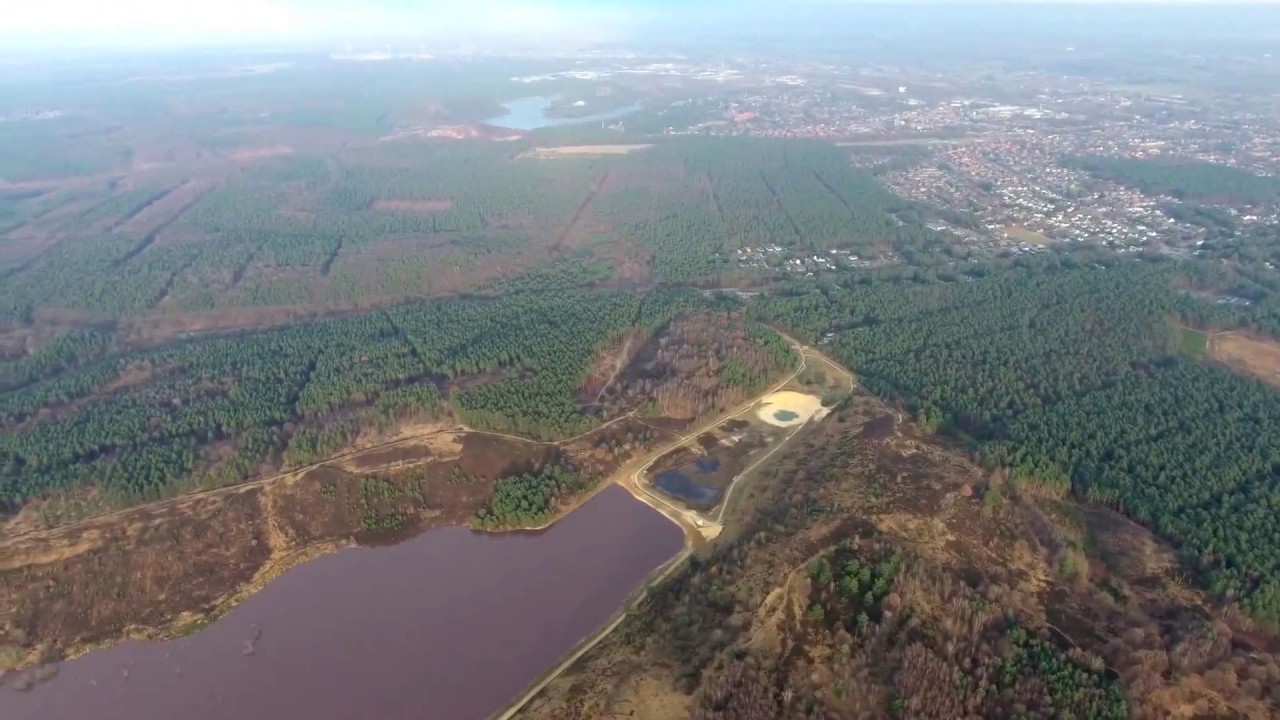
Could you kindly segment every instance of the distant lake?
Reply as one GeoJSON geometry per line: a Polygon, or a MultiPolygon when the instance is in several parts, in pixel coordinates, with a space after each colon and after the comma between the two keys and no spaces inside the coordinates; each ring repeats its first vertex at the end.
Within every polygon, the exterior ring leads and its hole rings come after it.
{"type": "Polygon", "coordinates": [[[355,720],[480,720],[501,709],[592,632],[599,628],[654,569],[676,554],[684,544],[681,529],[616,486],[608,488],[544,532],[487,534],[456,527],[436,529],[393,547],[345,549],[293,568],[205,629],[189,637],[163,642],[126,642],[62,664],[56,677],[23,692],[0,682],[0,716],[8,720],[355,720]]]}
{"type": "Polygon", "coordinates": [[[556,96],[536,96],[510,101],[501,105],[507,112],[485,120],[486,124],[497,127],[526,131],[542,128],[597,122],[621,118],[638,110],[640,106],[635,104],[602,113],[579,117],[548,117],[544,112],[559,98],[556,96]]]}

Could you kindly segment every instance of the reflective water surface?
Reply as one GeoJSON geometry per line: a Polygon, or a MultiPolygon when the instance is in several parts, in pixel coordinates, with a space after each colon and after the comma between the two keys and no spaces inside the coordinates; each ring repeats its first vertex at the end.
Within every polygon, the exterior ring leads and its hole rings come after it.
{"type": "Polygon", "coordinates": [[[552,127],[617,119],[632,113],[639,109],[639,105],[630,105],[607,112],[578,117],[548,117],[544,112],[558,98],[546,96],[537,96],[510,101],[502,105],[506,113],[486,120],[486,124],[504,128],[527,131],[545,127],[552,127]]]}
{"type": "Polygon", "coordinates": [[[128,642],[62,664],[56,677],[23,692],[0,684],[0,716],[6,720],[280,720],[287,717],[314,720],[476,720],[497,711],[550,668],[577,643],[603,624],[650,572],[678,552],[684,540],[678,527],[619,488],[611,486],[545,532],[491,535],[454,527],[432,530],[396,546],[346,549],[292,569],[217,622],[189,637],[160,643],[128,642]]]}

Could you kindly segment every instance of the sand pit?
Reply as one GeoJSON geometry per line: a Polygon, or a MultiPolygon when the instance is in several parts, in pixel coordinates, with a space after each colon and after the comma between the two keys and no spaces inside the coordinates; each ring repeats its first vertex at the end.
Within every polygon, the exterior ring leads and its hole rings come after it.
{"type": "Polygon", "coordinates": [[[756,412],[757,417],[768,424],[779,427],[791,427],[802,424],[814,417],[824,415],[826,411],[818,397],[793,391],[780,391],[764,397],[756,412]]]}

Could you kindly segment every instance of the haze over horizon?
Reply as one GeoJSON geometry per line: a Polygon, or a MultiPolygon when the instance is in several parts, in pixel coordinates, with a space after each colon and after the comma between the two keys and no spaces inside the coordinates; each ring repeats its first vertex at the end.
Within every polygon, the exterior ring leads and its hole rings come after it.
{"type": "Polygon", "coordinates": [[[743,4],[716,0],[691,4],[659,0],[611,0],[602,3],[583,0],[522,1],[480,0],[462,5],[431,0],[315,0],[225,0],[216,3],[176,4],[162,0],[125,0],[107,5],[96,0],[51,0],[9,7],[0,37],[8,48],[143,47],[275,42],[333,42],[375,37],[425,40],[535,41],[570,48],[630,38],[655,25],[697,28],[772,30],[821,18],[853,18],[860,12],[910,11],[925,6],[946,6],[950,12],[994,6],[1032,10],[1070,10],[1083,6],[1147,11],[1158,6],[1176,6],[1202,12],[1280,6],[1278,0],[1238,0],[1222,5],[1201,0],[966,0],[749,0],[743,4]]]}

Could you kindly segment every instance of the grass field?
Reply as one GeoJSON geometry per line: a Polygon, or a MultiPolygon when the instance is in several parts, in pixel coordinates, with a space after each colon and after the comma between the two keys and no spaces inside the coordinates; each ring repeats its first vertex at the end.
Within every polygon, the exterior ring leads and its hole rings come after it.
{"type": "Polygon", "coordinates": [[[1208,338],[1205,333],[1191,328],[1178,327],[1178,345],[1181,350],[1192,357],[1198,358],[1202,357],[1206,353],[1208,346],[1208,338]]]}
{"type": "Polygon", "coordinates": [[[1019,226],[1011,226],[1004,231],[1009,238],[1018,242],[1036,245],[1046,245],[1052,242],[1050,238],[1038,232],[1019,226]]]}

